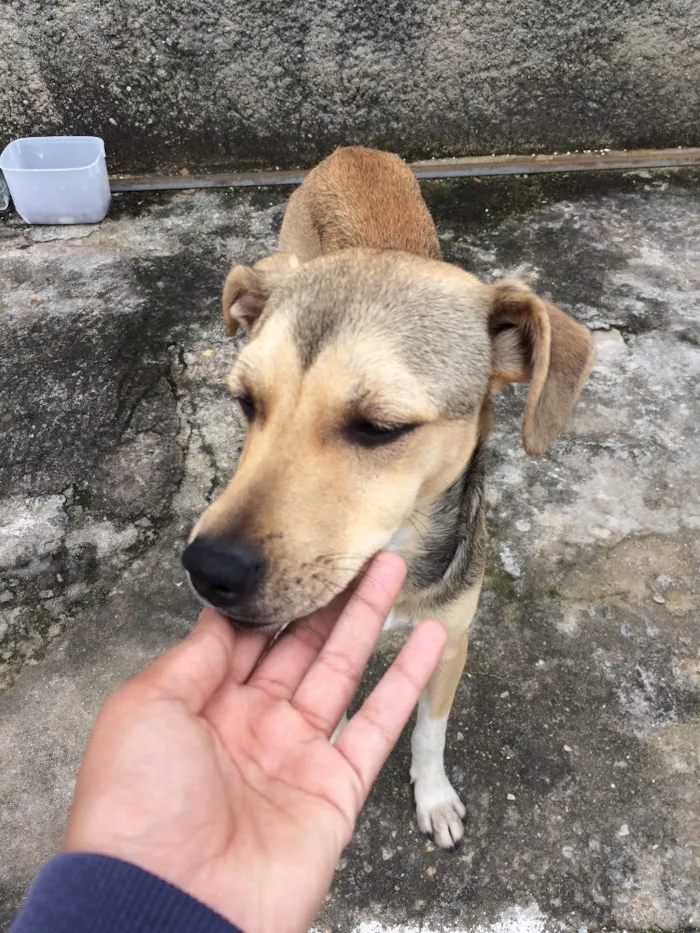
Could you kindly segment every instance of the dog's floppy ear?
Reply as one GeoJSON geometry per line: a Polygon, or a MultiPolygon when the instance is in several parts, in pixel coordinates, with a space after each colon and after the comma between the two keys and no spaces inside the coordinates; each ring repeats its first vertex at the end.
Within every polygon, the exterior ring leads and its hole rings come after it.
{"type": "Polygon", "coordinates": [[[496,286],[489,324],[492,343],[492,364],[491,389],[495,392],[510,382],[530,382],[522,429],[523,443],[527,453],[534,456],[542,454],[561,430],[580,393],[594,363],[594,347],[590,332],[552,304],[544,301],[518,281],[505,281],[496,286]]]}
{"type": "Polygon", "coordinates": [[[285,281],[291,273],[302,264],[295,255],[278,252],[261,260],[251,267],[239,265],[234,267],[229,273],[225,281],[222,300],[224,318],[229,335],[234,335],[241,325],[247,333],[251,330],[262,312],[271,292],[285,281]]]}

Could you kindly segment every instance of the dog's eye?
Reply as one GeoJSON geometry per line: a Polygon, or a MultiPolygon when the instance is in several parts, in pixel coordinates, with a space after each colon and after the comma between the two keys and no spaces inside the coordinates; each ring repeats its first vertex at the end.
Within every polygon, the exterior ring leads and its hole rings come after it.
{"type": "Polygon", "coordinates": [[[376,424],[367,420],[360,419],[349,423],[347,427],[347,437],[351,442],[367,447],[373,447],[388,444],[409,433],[416,428],[415,424],[393,426],[376,424]]]}
{"type": "Polygon", "coordinates": [[[236,400],[246,420],[250,423],[254,420],[255,414],[255,407],[253,399],[248,395],[238,396],[236,400]]]}

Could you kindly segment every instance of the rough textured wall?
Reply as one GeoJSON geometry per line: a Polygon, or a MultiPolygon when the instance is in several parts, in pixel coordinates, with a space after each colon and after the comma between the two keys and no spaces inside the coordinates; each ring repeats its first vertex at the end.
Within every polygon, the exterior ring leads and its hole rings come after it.
{"type": "Polygon", "coordinates": [[[0,8],[0,143],[15,135],[43,133],[97,133],[106,138],[112,169],[137,170],[232,166],[294,166],[311,164],[338,144],[356,142],[392,149],[410,157],[604,147],[676,146],[700,143],[697,117],[700,85],[700,5],[694,0],[568,0],[558,4],[529,0],[362,0],[288,0],[284,2],[184,0],[13,0],[0,8]]]}

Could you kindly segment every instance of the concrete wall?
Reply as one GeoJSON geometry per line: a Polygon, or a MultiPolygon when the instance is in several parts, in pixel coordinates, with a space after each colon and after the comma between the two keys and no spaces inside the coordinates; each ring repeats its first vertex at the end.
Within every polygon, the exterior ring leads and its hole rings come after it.
{"type": "Polygon", "coordinates": [[[45,133],[97,133],[106,139],[112,169],[128,171],[246,167],[289,167],[311,164],[338,144],[356,142],[393,149],[408,157],[700,144],[700,4],[695,0],[471,0],[365,0],[353,3],[340,0],[164,0],[5,0],[0,9],[0,144],[17,135],[45,133]]]}

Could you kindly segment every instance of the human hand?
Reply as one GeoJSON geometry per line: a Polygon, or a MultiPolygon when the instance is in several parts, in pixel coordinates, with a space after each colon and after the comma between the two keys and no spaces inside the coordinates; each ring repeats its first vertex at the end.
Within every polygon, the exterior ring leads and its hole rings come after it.
{"type": "Polygon", "coordinates": [[[191,894],[248,933],[299,933],[308,929],[328,891],[340,854],[351,838],[359,811],[438,661],[446,636],[439,622],[424,622],[414,631],[392,665],[333,746],[328,739],[351,700],[405,575],[402,561],[392,554],[383,554],[375,559],[343,608],[342,599],[294,624],[260,660],[268,641],[264,634],[239,632],[213,610],[204,610],[192,634],[108,699],[98,717],[80,769],[64,843],[64,850],[99,853],[136,864],[191,894]]]}

